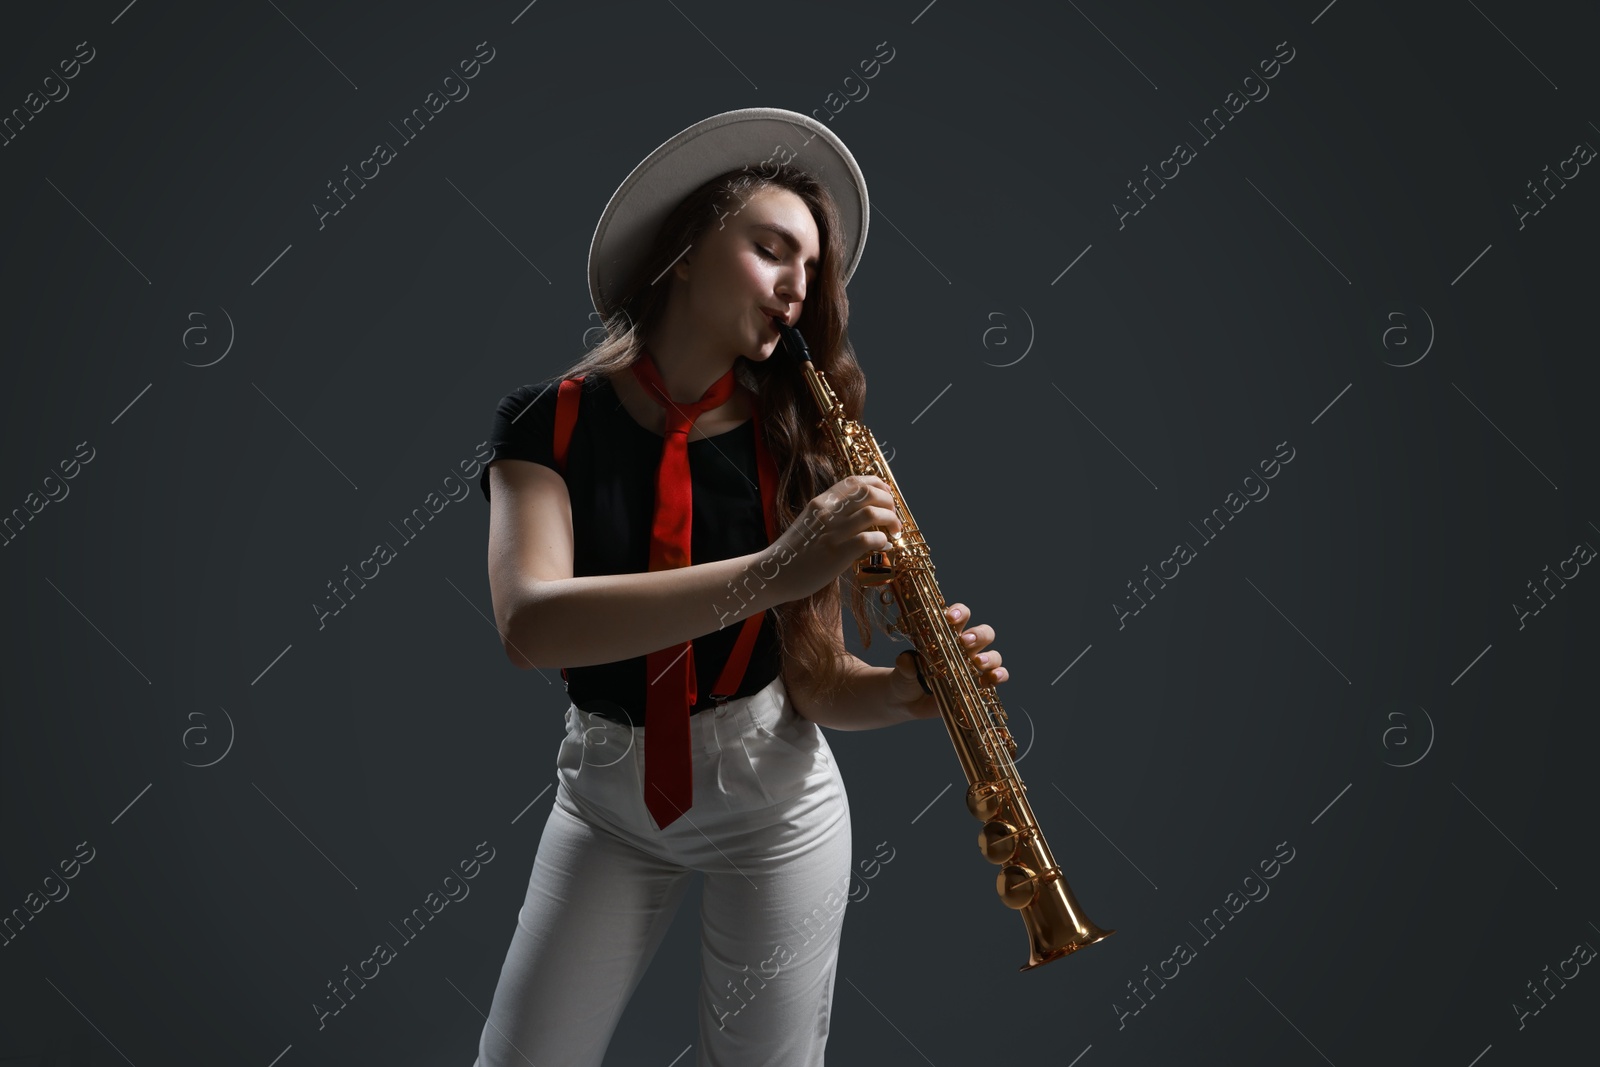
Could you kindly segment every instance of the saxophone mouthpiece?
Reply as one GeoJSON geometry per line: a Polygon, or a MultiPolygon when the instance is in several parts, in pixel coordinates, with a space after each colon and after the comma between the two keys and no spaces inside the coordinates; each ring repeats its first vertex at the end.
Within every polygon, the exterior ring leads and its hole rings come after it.
{"type": "Polygon", "coordinates": [[[810,362],[811,357],[806,343],[797,328],[789,326],[781,317],[774,316],[771,320],[779,333],[781,344],[797,362],[810,362]]]}

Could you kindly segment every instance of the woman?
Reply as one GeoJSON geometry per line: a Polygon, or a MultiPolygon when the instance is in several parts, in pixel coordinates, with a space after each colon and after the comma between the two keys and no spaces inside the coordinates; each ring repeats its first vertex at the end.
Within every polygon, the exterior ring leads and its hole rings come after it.
{"type": "MultiPolygon", "coordinates": [[[[693,870],[704,872],[698,1064],[822,1064],[851,859],[848,799],[821,726],[866,730],[939,714],[911,649],[890,668],[871,667],[845,650],[841,588],[858,560],[902,528],[886,482],[841,470],[799,369],[780,349],[776,317],[798,328],[852,417],[860,412],[866,386],[847,339],[846,282],[860,256],[868,219],[865,185],[850,153],[826,127],[793,112],[761,107],[709,117],[660,146],[620,186],[601,218],[590,253],[590,285],[607,337],[555,385],[521,388],[499,402],[492,430],[496,453],[481,479],[492,506],[488,573],[505,654],[522,669],[562,666],[571,701],[558,762],[558,787],[480,1043],[478,1065],[599,1065],[620,1016],[670,922],[693,870]]],[[[990,625],[963,631],[987,685],[1005,680],[990,625]]],[[[864,591],[852,583],[852,611],[865,643],[872,641],[864,591]]],[[[949,618],[958,629],[969,617],[958,603],[949,618]]]]}

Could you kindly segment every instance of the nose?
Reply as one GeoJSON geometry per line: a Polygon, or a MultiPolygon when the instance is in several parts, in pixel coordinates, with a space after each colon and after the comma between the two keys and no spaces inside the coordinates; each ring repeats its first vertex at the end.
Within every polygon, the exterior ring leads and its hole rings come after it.
{"type": "Polygon", "coordinates": [[[782,273],[778,279],[777,292],[781,300],[791,303],[800,303],[805,299],[806,291],[804,274],[803,270],[797,271],[792,269],[782,273]]]}

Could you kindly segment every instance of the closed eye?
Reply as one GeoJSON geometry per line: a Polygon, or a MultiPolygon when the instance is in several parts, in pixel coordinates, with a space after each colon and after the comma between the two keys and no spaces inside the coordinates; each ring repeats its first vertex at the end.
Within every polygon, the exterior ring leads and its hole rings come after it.
{"type": "Polygon", "coordinates": [[[780,258],[764,246],[757,243],[755,245],[758,251],[762,253],[763,257],[775,261],[780,258]]]}

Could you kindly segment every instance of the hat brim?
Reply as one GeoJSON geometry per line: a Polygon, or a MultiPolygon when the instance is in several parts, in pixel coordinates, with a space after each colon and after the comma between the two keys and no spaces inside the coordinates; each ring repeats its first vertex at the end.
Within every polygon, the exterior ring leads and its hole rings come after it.
{"type": "Polygon", "coordinates": [[[755,166],[774,157],[789,159],[826,185],[838,208],[844,264],[842,282],[848,281],[862,257],[870,213],[864,176],[851,153],[833,131],[809,116],[779,108],[744,108],[710,116],[674,135],[644,158],[614,192],[600,217],[591,242],[588,269],[592,303],[603,318],[614,311],[619,291],[640,267],[665,218],[684,197],[712,177],[747,164],[755,166]]]}

